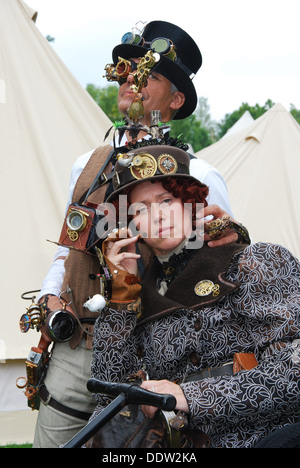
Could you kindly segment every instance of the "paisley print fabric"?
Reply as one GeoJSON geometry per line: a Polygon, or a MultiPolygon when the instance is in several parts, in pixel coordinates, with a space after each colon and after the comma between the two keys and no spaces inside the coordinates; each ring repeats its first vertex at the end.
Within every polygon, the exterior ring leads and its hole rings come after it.
{"type": "MultiPolygon", "coordinates": [[[[196,310],[180,309],[171,314],[137,327],[135,313],[128,311],[118,311],[108,308],[103,311],[95,326],[92,377],[115,382],[124,380],[128,374],[135,373],[144,365],[151,379],[179,379],[190,410],[189,418],[191,427],[196,427],[210,435],[211,447],[250,447],[276,429],[296,421],[300,416],[300,268],[299,261],[281,246],[259,243],[247,247],[233,257],[226,274],[228,280],[240,283],[239,288],[223,297],[214,305],[196,310]],[[206,367],[217,367],[232,360],[234,354],[240,352],[254,352],[259,363],[257,367],[249,371],[242,371],[235,375],[184,382],[185,377],[206,367]]],[[[96,395],[98,403],[94,416],[108,403],[107,397],[96,395]]]]}

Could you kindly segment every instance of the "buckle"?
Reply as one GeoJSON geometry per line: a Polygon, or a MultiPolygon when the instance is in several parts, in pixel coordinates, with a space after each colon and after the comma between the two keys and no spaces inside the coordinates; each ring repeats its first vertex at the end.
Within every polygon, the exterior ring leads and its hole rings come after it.
{"type": "Polygon", "coordinates": [[[99,179],[101,180],[100,184],[100,188],[101,187],[107,183],[108,181],[108,179],[105,173],[102,173],[99,179]],[[104,180],[101,179],[105,178],[104,179],[104,180]]]}

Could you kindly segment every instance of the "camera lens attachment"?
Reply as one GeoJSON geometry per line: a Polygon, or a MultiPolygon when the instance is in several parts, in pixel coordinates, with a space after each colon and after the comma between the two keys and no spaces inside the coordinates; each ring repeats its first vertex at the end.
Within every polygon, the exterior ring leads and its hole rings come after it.
{"type": "Polygon", "coordinates": [[[71,339],[75,331],[76,321],[72,314],[65,310],[59,310],[50,314],[49,318],[48,327],[49,332],[51,337],[53,341],[65,342],[71,339]]]}
{"type": "Polygon", "coordinates": [[[67,221],[67,226],[73,231],[81,231],[86,227],[87,221],[86,216],[85,216],[79,211],[72,211],[68,214],[67,218],[66,223],[67,221]]]}

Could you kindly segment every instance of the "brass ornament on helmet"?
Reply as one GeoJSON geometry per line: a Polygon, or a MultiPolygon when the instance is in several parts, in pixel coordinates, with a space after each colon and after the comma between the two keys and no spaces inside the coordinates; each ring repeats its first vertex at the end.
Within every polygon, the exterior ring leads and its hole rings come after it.
{"type": "Polygon", "coordinates": [[[155,158],[151,154],[143,153],[145,154],[140,154],[134,157],[132,161],[132,165],[130,168],[131,173],[134,178],[138,180],[152,177],[156,174],[157,168],[157,163],[155,158]]]}
{"type": "Polygon", "coordinates": [[[169,175],[173,174],[177,172],[178,166],[177,162],[175,158],[169,154],[163,154],[161,155],[160,155],[157,161],[158,168],[160,172],[164,175],[169,175]]]}

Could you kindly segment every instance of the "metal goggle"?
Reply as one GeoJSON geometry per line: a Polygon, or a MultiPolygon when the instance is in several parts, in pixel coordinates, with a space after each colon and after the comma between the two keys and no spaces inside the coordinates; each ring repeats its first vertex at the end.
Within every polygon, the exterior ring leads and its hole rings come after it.
{"type": "Polygon", "coordinates": [[[127,78],[130,73],[132,73],[137,70],[138,63],[137,63],[132,60],[122,59],[124,58],[119,57],[119,60],[116,66],[114,64],[110,64],[106,65],[105,70],[106,73],[105,78],[109,81],[117,81],[120,85],[126,82],[127,78]]]}
{"type": "Polygon", "coordinates": [[[114,64],[110,64],[106,65],[105,70],[106,73],[105,78],[109,81],[117,81],[120,85],[126,82],[128,75],[136,72],[134,75],[135,84],[140,87],[143,81],[146,87],[147,80],[150,73],[156,62],[159,61],[159,55],[151,50],[147,52],[147,53],[138,63],[133,60],[129,60],[119,57],[117,58],[119,59],[116,66],[114,64]]]}
{"type": "Polygon", "coordinates": [[[174,61],[176,57],[175,47],[173,43],[170,39],[159,37],[155,39],[150,42],[146,42],[142,36],[138,34],[132,32],[128,32],[124,34],[121,40],[122,44],[138,45],[142,47],[146,46],[155,52],[164,55],[170,59],[174,61]]]}

